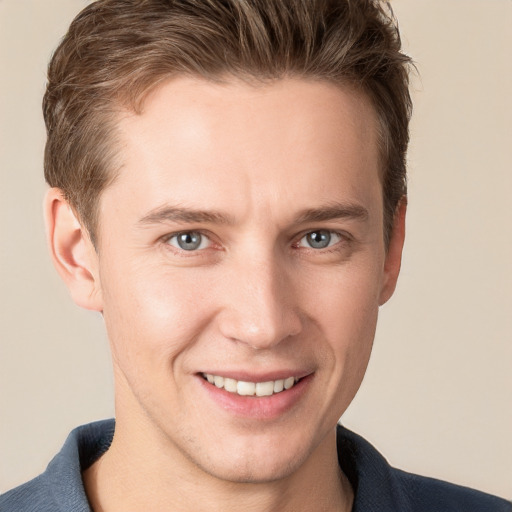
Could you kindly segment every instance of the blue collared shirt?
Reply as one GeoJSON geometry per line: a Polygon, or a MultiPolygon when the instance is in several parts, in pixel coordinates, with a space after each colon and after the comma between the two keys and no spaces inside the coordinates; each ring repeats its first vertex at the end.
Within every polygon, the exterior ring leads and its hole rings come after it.
{"type": "MultiPolygon", "coordinates": [[[[337,432],[338,455],[341,467],[351,482],[355,495],[353,512],[512,512],[512,503],[497,497],[474,490],[433,479],[415,475],[392,468],[378,451],[361,437],[340,426],[337,432]]],[[[0,512],[91,512],[80,474],[109,449],[113,437],[115,425],[114,420],[107,420],[82,426],[72,431],[61,450],[50,463],[44,473],[32,480],[0,496],[0,512]]]]}

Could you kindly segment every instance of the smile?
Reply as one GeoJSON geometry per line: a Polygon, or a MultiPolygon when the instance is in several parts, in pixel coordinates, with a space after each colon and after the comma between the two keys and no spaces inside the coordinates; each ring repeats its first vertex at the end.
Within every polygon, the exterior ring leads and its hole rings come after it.
{"type": "Polygon", "coordinates": [[[202,374],[203,378],[212,384],[231,393],[240,395],[241,396],[256,396],[260,397],[269,396],[292,388],[299,380],[299,378],[292,376],[285,379],[281,379],[273,381],[259,382],[255,382],[237,381],[237,380],[221,376],[209,374],[202,374]]]}

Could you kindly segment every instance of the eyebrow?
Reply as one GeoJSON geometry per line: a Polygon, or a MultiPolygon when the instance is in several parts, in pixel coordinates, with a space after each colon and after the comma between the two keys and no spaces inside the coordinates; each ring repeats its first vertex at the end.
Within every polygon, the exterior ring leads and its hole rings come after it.
{"type": "Polygon", "coordinates": [[[230,215],[216,211],[208,211],[182,207],[172,206],[163,206],[150,211],[150,212],[140,219],[138,223],[142,225],[157,224],[167,222],[200,223],[225,224],[234,224],[234,220],[230,215]]]}
{"type": "MultiPolygon", "coordinates": [[[[229,214],[213,210],[202,210],[191,208],[165,205],[152,210],[137,222],[141,225],[145,225],[158,224],[167,222],[196,223],[205,223],[231,225],[235,224],[234,218],[229,214]]],[[[302,224],[340,219],[351,219],[363,221],[367,220],[369,216],[368,210],[361,205],[340,203],[333,203],[323,207],[307,209],[300,212],[294,219],[294,223],[298,224],[302,224]]]]}
{"type": "Polygon", "coordinates": [[[369,213],[367,209],[360,205],[357,204],[333,203],[324,207],[308,209],[300,213],[296,218],[295,222],[299,224],[304,224],[314,222],[321,222],[339,219],[351,219],[365,221],[369,218],[369,213]]]}

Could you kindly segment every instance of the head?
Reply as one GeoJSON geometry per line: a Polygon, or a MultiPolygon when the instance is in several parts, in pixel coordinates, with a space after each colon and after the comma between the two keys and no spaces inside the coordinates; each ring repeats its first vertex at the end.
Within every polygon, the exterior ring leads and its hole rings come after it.
{"type": "Polygon", "coordinates": [[[120,149],[116,139],[116,122],[122,110],[140,112],[150,91],[169,78],[182,75],[193,76],[215,81],[224,81],[234,77],[253,83],[266,83],[288,77],[323,81],[358,90],[370,99],[378,117],[378,137],[384,210],[384,236],[388,242],[397,205],[406,195],[406,154],[411,104],[408,89],[408,58],[400,52],[400,40],[397,26],[383,3],[377,0],[294,0],[275,2],[271,0],[179,1],[151,0],[101,0],[92,3],[75,19],[55,53],[49,66],[48,83],[43,106],[48,136],[45,155],[45,177],[50,186],[60,188],[95,243],[97,238],[98,204],[103,189],[114,180],[121,166],[118,156],[120,149]]]}
{"type": "Polygon", "coordinates": [[[48,203],[49,235],[56,265],[80,305],[103,312],[113,355],[116,386],[117,435],[133,450],[142,445],[153,462],[163,457],[229,481],[261,482],[289,476],[308,463],[312,475],[333,454],[334,426],[358,390],[370,355],[379,307],[392,295],[398,274],[403,238],[407,125],[410,110],[405,57],[400,52],[397,32],[378,3],[362,1],[142,1],[101,0],[80,13],[52,60],[45,109],[49,135],[46,156],[47,179],[53,187],[48,203]],[[258,389],[264,397],[240,396],[258,389]]]}

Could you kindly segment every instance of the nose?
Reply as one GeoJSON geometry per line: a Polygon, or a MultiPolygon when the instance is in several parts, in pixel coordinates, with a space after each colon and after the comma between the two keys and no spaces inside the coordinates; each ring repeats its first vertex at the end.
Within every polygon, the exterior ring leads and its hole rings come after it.
{"type": "Polygon", "coordinates": [[[271,348],[284,340],[297,335],[302,331],[302,321],[297,302],[297,297],[294,291],[294,274],[269,257],[264,261],[246,261],[239,264],[230,272],[223,291],[223,301],[224,307],[218,318],[220,330],[224,337],[244,343],[254,349],[259,350],[271,348]]]}

